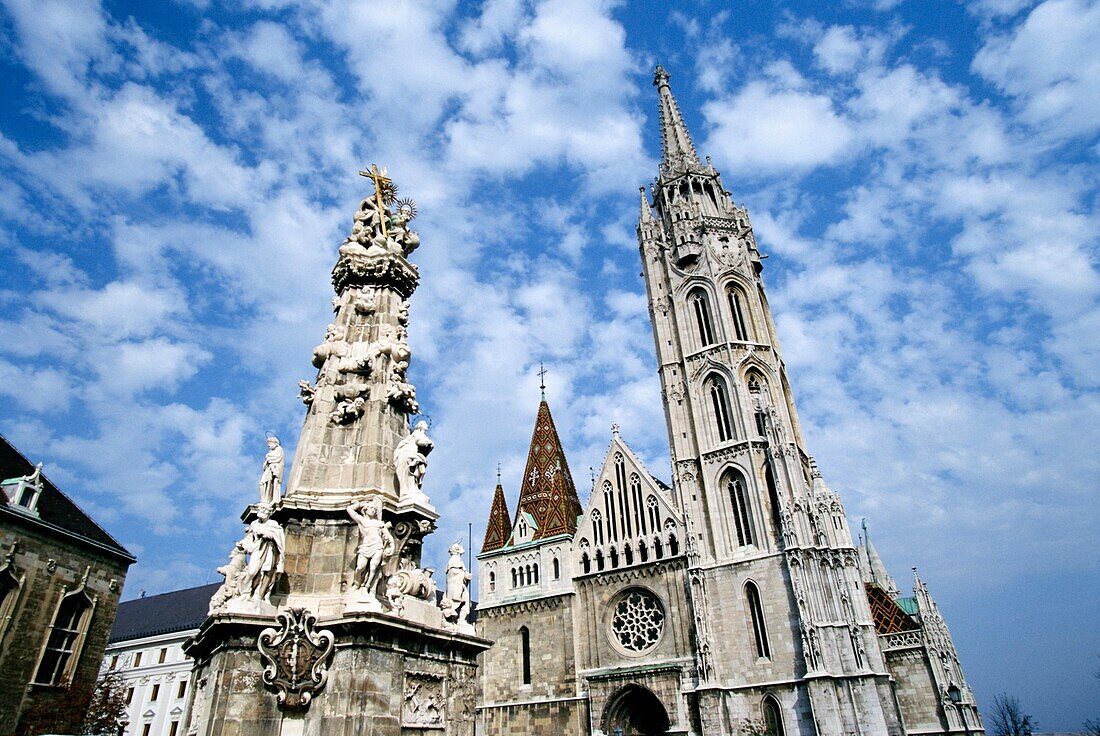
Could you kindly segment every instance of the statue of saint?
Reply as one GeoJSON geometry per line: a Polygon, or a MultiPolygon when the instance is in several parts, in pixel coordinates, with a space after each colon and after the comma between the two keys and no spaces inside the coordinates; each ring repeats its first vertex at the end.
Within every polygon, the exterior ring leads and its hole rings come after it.
{"type": "Polygon", "coordinates": [[[265,456],[263,469],[259,483],[260,499],[261,504],[272,504],[281,497],[282,479],[285,467],[285,454],[277,437],[268,437],[267,443],[269,450],[265,456]]]}
{"type": "Polygon", "coordinates": [[[417,422],[414,428],[407,437],[400,441],[394,451],[393,457],[397,476],[400,501],[411,500],[429,504],[428,498],[421,490],[424,475],[427,467],[426,456],[434,447],[434,443],[428,436],[426,431],[428,427],[426,420],[417,422]]]}
{"type": "Polygon", "coordinates": [[[255,509],[257,517],[249,526],[244,538],[239,544],[249,555],[249,560],[242,577],[241,592],[248,595],[251,600],[270,603],[270,595],[278,576],[284,572],[285,534],[279,523],[271,519],[271,506],[267,504],[258,504],[255,509]]]}
{"type": "Polygon", "coordinates": [[[353,588],[361,588],[373,596],[385,562],[394,553],[394,540],[386,523],[381,520],[381,502],[376,498],[371,498],[363,502],[349,506],[346,511],[359,527],[360,538],[353,577],[353,588]]]}
{"type": "Polygon", "coordinates": [[[446,585],[442,606],[445,618],[452,623],[457,623],[467,613],[470,601],[468,585],[472,577],[466,568],[462,558],[465,549],[457,543],[451,546],[449,550],[450,555],[446,568],[446,585]]]}

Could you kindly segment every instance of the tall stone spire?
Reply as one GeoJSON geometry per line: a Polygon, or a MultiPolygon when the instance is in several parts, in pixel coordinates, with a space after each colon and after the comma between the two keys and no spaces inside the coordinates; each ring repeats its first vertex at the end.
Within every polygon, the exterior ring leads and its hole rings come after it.
{"type": "Polygon", "coordinates": [[[517,517],[524,513],[530,514],[537,526],[534,535],[534,539],[542,539],[562,534],[573,534],[576,530],[578,517],[583,511],[547,401],[541,400],[539,406],[517,508],[517,517]]]}
{"type": "Polygon", "coordinates": [[[872,583],[880,587],[896,598],[899,594],[899,589],[896,583],[887,570],[876,548],[870,539],[865,518],[862,523],[863,535],[863,545],[860,553],[866,568],[864,582],[872,583]]]}
{"type": "Polygon", "coordinates": [[[495,489],[482,549],[483,553],[501,548],[506,543],[512,527],[512,520],[508,510],[506,498],[498,476],[498,481],[495,489]]]}
{"type": "Polygon", "coordinates": [[[680,173],[690,168],[701,168],[700,161],[669,85],[670,74],[658,65],[655,70],[653,85],[659,88],[659,101],[660,127],[662,145],[662,173],[669,174],[680,173]]]}

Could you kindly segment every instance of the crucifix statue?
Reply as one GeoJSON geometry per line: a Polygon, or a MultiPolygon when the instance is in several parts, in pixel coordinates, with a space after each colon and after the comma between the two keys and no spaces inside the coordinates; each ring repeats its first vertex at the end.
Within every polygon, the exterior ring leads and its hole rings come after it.
{"type": "Polygon", "coordinates": [[[386,202],[383,193],[383,189],[392,189],[392,180],[386,176],[387,171],[384,167],[380,172],[376,164],[372,164],[371,169],[367,171],[359,171],[359,175],[363,176],[372,180],[375,188],[375,202],[379,217],[382,233],[384,237],[388,235],[387,230],[386,202]]]}

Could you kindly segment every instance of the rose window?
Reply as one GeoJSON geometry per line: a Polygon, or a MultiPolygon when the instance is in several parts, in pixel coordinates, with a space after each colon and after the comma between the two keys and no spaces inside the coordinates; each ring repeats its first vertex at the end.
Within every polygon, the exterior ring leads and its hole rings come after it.
{"type": "Polygon", "coordinates": [[[614,637],[623,648],[632,652],[643,652],[655,647],[662,633],[665,615],[661,602],[652,594],[642,589],[632,589],[623,594],[615,604],[611,627],[614,637]]]}

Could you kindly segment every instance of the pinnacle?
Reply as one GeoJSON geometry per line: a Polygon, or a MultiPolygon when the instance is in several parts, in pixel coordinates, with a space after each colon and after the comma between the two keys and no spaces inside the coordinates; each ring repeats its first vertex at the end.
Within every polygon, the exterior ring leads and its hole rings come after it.
{"type": "Polygon", "coordinates": [[[511,530],[512,523],[503,489],[498,476],[498,481],[495,489],[482,549],[482,552],[488,552],[501,548],[506,542],[511,530]]]}

